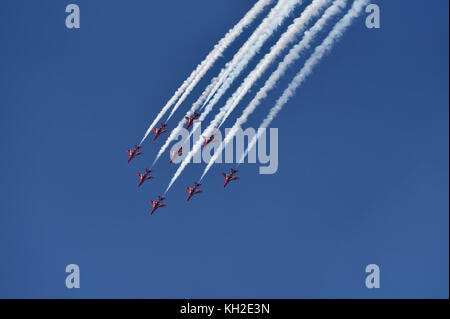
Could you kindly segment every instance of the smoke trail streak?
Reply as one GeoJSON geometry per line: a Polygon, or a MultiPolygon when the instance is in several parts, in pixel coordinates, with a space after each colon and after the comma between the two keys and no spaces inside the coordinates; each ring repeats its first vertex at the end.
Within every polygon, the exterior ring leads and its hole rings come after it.
{"type": "Polygon", "coordinates": [[[229,74],[225,77],[223,82],[219,82],[216,84],[217,90],[215,88],[210,94],[211,100],[207,99],[208,104],[204,105],[207,115],[217,102],[228,89],[231,85],[236,77],[243,71],[253,57],[254,57],[265,42],[276,30],[290,14],[296,5],[301,5],[304,0],[288,0],[285,6],[268,27],[262,33],[254,44],[249,49],[244,56],[238,63],[233,65],[233,62],[229,67],[229,74]]]}
{"type": "Polygon", "coordinates": [[[261,0],[256,3],[238,23],[230,30],[226,34],[215,46],[211,52],[207,56],[197,67],[177,90],[162,109],[155,119],[150,125],[140,143],[141,145],[148,135],[166,112],[187,88],[191,87],[190,84],[198,79],[200,73],[203,76],[206,72],[223,53],[226,48],[242,33],[245,27],[249,26],[260,13],[263,12],[264,8],[270,4],[274,0],[261,0]]]}
{"type": "Polygon", "coordinates": [[[261,23],[250,37],[235,55],[231,61],[226,64],[225,68],[222,69],[219,75],[219,79],[217,83],[202,106],[201,110],[203,110],[205,106],[219,88],[223,82],[228,76],[238,63],[240,63],[244,56],[251,47],[256,42],[263,32],[264,32],[269,28],[273,28],[273,19],[279,16],[281,8],[282,10],[285,5],[292,5],[292,1],[288,0],[279,0],[276,6],[272,8],[272,9],[268,15],[261,23]]]}
{"type": "MultiPolygon", "coordinates": [[[[299,58],[303,49],[308,48],[317,35],[325,26],[330,19],[341,12],[346,7],[347,0],[335,0],[331,6],[327,9],[321,17],[305,34],[302,40],[292,48],[266,82],[264,86],[260,89],[254,98],[244,110],[241,116],[236,121],[228,133],[218,150],[213,156],[202,174],[201,179],[204,177],[228,143],[233,140],[234,137],[241,126],[243,124],[247,121],[249,115],[256,109],[263,97],[267,96],[267,92],[274,87],[277,81],[285,72],[292,63],[299,58]]],[[[241,160],[244,158],[250,148],[248,148],[241,160]]],[[[259,130],[258,132],[259,136],[261,133],[259,130]]]]}
{"type": "MultiPolygon", "coordinates": [[[[294,95],[296,90],[312,72],[314,67],[318,64],[325,54],[329,52],[333,47],[336,41],[338,41],[346,30],[351,24],[355,18],[359,16],[364,6],[368,4],[369,0],[355,0],[350,10],[346,14],[335,26],[323,42],[319,46],[315,48],[314,52],[308,60],[306,61],[304,66],[289,85],[287,89],[283,93],[262,123],[260,127],[263,128],[267,128],[288,100],[294,95]]],[[[253,147],[260,136],[258,133],[252,140],[246,150],[239,162],[242,162],[249,150],[253,147]]]]}
{"type": "MultiPolygon", "coordinates": [[[[177,137],[179,133],[182,129],[185,122],[184,116],[175,129],[172,130],[169,136],[162,147],[161,148],[156,157],[152,165],[153,166],[165,151],[172,141],[177,137]]],[[[197,101],[193,104],[191,108],[186,114],[186,116],[191,116],[200,106],[204,101],[209,93],[212,89],[215,84],[217,80],[217,78],[213,78],[211,82],[205,90],[197,101]]]]}
{"type": "MultiPolygon", "coordinates": [[[[290,14],[296,5],[301,5],[303,0],[282,0],[277,4],[282,4],[281,9],[273,8],[277,17],[269,19],[271,20],[269,25],[265,25],[266,28],[262,31],[258,39],[255,40],[238,62],[234,57],[232,62],[226,67],[224,73],[228,73],[228,76],[224,79],[223,83],[220,83],[221,79],[224,76],[219,74],[219,80],[214,88],[218,87],[217,91],[209,101],[201,115],[200,120],[204,120],[211,111],[215,105],[232,84],[234,80],[245,68],[265,42],[290,14]]],[[[194,127],[189,136],[192,136],[196,129],[194,127]]],[[[208,96],[212,96],[213,90],[208,96]]],[[[271,16],[272,12],[268,15],[271,16]]]]}
{"type": "MultiPolygon", "coordinates": [[[[279,10],[282,6],[286,0],[278,0],[278,3],[271,10],[268,16],[264,18],[260,25],[256,29],[252,34],[250,38],[244,44],[235,56],[238,55],[238,56],[243,54],[244,50],[246,50],[246,45],[248,46],[249,41],[253,41],[251,40],[258,36],[262,26],[268,23],[279,10]]],[[[185,91],[173,108],[168,116],[167,121],[169,120],[179,107],[184,101],[201,79],[208,70],[209,70],[210,66],[203,69],[203,72],[199,72],[194,78],[186,89],[185,91]]],[[[220,75],[218,75],[219,81],[222,81],[220,75]]],[[[208,93],[208,100],[210,93],[208,93]]],[[[222,49],[221,55],[223,53],[222,49]]],[[[217,55],[216,59],[219,57],[217,55]]],[[[269,1],[272,2],[273,0],[269,1]]]]}
{"type": "Polygon", "coordinates": [[[224,108],[225,113],[219,125],[219,129],[242,99],[255,83],[263,74],[270,65],[277,57],[290,43],[296,39],[297,35],[302,34],[309,22],[314,18],[320,14],[321,10],[332,2],[332,0],[314,0],[302,13],[300,17],[295,19],[293,23],[289,26],[287,30],[270,50],[258,64],[254,69],[245,79],[241,85],[227,101],[224,108]]]}
{"type": "MultiPolygon", "coordinates": [[[[182,95],[178,101],[173,108],[170,114],[167,119],[167,122],[179,107],[184,101],[198,83],[214,63],[217,59],[219,57],[223,54],[223,52],[229,45],[233,41],[228,41],[227,45],[222,47],[220,51],[218,50],[214,56],[212,61],[208,64],[207,64],[200,70],[196,73],[194,77],[186,88],[182,95]]],[[[249,25],[264,8],[275,0],[260,0],[248,13],[246,16],[250,14],[250,18],[245,21],[250,21],[243,27],[239,28],[237,33],[235,32],[233,40],[242,33],[244,27],[249,25]],[[251,11],[254,10],[254,12],[251,11]]],[[[245,16],[241,21],[245,19],[245,16]]]]}
{"type": "MultiPolygon", "coordinates": [[[[280,0],[277,6],[281,4],[281,8],[274,19],[271,22],[258,39],[246,53],[243,59],[236,68],[234,68],[230,74],[230,77],[226,79],[212,99],[207,105],[199,120],[203,120],[212,109],[214,105],[231,84],[235,77],[248,63],[251,57],[255,55],[257,51],[262,45],[282,23],[285,19],[292,11],[296,5],[300,5],[303,0],[280,0]]],[[[165,192],[167,192],[179,176],[195,154],[196,154],[201,147],[202,143],[202,139],[199,139],[194,145],[192,149],[183,160],[179,167],[172,178],[165,192]]],[[[204,132],[204,136],[209,136],[216,126],[218,125],[219,119],[215,118],[206,129],[204,132]]],[[[191,133],[191,136],[196,128],[194,127],[191,133]]],[[[274,10],[273,8],[269,16],[270,16],[274,10]]]]}

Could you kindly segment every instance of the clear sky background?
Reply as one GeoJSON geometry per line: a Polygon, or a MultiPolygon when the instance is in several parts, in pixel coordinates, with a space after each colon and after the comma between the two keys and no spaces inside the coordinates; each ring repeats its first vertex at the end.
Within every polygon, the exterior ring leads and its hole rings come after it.
{"type": "MultiPolygon", "coordinates": [[[[164,140],[143,143],[145,155],[128,165],[125,149],[139,142],[155,115],[216,42],[247,12],[255,0],[131,1],[77,0],[81,10],[81,30],[68,30],[65,26],[65,7],[70,1],[51,0],[41,1],[3,0],[0,11],[0,143],[2,150],[0,188],[0,297],[83,298],[448,298],[449,288],[448,150],[449,86],[448,1],[374,1],[381,6],[381,30],[366,29],[363,17],[358,18],[271,125],[279,129],[279,169],[275,175],[259,175],[257,165],[240,165],[239,180],[223,190],[221,172],[235,166],[229,164],[215,165],[204,179],[204,191],[187,204],[184,186],[197,180],[205,165],[189,165],[167,195],[167,206],[151,216],[149,200],[162,194],[175,170],[164,156],[154,168],[155,179],[138,189],[136,173],[150,165],[164,140]],[[72,262],[81,268],[81,289],[65,288],[65,267],[72,262]],[[365,288],[365,266],[374,263],[381,268],[381,289],[365,288]]],[[[226,52],[168,124],[172,129],[209,81],[232,56],[250,34],[248,29],[226,52]]],[[[296,63],[247,124],[255,128],[304,62],[296,63]]],[[[259,59],[287,27],[285,23],[260,52],[259,59]]],[[[239,113],[256,93],[255,87],[239,106],[239,113]]],[[[298,8],[288,22],[302,11],[298,8]]],[[[231,119],[223,127],[231,127],[231,119]]]]}

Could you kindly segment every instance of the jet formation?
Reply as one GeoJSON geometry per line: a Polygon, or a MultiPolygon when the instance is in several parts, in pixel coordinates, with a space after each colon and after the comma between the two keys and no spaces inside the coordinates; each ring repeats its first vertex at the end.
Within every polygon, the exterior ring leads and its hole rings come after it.
{"type": "Polygon", "coordinates": [[[151,216],[158,208],[168,206],[166,205],[161,203],[164,199],[165,201],[165,197],[158,196],[158,200],[154,202],[153,200],[150,200],[150,203],[153,207],[150,213],[151,216]]]}
{"type": "Polygon", "coordinates": [[[127,154],[128,152],[129,156],[127,163],[128,163],[136,156],[143,155],[143,153],[139,151],[142,147],[140,146],[135,145],[134,148],[134,150],[131,150],[127,149],[127,154]]]}
{"type": "MultiPolygon", "coordinates": [[[[155,176],[151,176],[152,170],[146,168],[144,173],[137,173],[139,180],[137,187],[141,187],[145,181],[153,179],[155,176]]],[[[185,186],[189,194],[185,201],[189,201],[194,195],[204,192],[198,188],[203,185],[195,181],[193,187],[185,186]]],[[[144,155],[141,151],[142,147],[135,144],[132,150],[128,149],[126,150],[129,155],[127,162],[128,163],[137,156],[144,155]]],[[[159,208],[168,206],[162,202],[166,199],[159,195],[157,201],[150,200],[150,204],[152,205],[151,215],[159,208]]],[[[232,169],[229,174],[221,173],[225,178],[225,182],[222,187],[225,188],[230,181],[238,180],[240,178],[234,175],[239,171],[232,169]]],[[[153,128],[155,135],[152,141],[154,141],[162,134],[168,132],[166,123],[161,123],[160,128],[153,128]]],[[[183,149],[181,146],[176,150],[170,150],[171,157],[170,158],[169,163],[173,163],[176,158],[183,155],[183,149]]],[[[193,124],[200,117],[199,113],[194,112],[194,116],[190,117],[186,116],[185,118],[187,122],[186,129],[189,129],[193,124]]],[[[205,143],[204,148],[211,143],[216,141],[213,134],[209,137],[203,137],[205,143]]]]}
{"type": "Polygon", "coordinates": [[[151,170],[147,169],[146,170],[144,174],[138,173],[137,174],[140,180],[138,184],[138,188],[139,187],[142,185],[144,181],[149,180],[154,178],[154,177],[149,175],[151,172],[151,170]]]}
{"type": "Polygon", "coordinates": [[[208,137],[202,136],[205,142],[204,147],[203,145],[203,149],[208,145],[213,142],[217,142],[214,139],[215,137],[213,133],[211,136],[207,138],[208,137]]]}
{"type": "Polygon", "coordinates": [[[196,194],[202,193],[202,190],[197,189],[202,185],[196,182],[194,183],[194,187],[190,188],[191,187],[186,186],[186,190],[190,193],[189,194],[187,198],[186,201],[189,201],[192,196],[196,194]]]}
{"type": "Polygon", "coordinates": [[[222,174],[225,178],[225,182],[223,186],[224,189],[230,181],[237,180],[240,178],[238,177],[234,177],[234,173],[235,174],[239,171],[232,169],[231,168],[231,173],[229,174],[222,173],[222,174]]]}
{"type": "Polygon", "coordinates": [[[166,125],[168,124],[162,123],[160,127],[161,128],[153,128],[154,133],[155,131],[155,137],[154,135],[153,141],[155,141],[160,135],[161,134],[166,133],[169,131],[164,129],[168,126],[166,125]]]}
{"type": "Polygon", "coordinates": [[[176,152],[172,150],[170,150],[171,158],[169,161],[169,163],[173,163],[173,160],[176,160],[174,159],[183,155],[183,150],[181,145],[178,150],[176,152]]]}
{"type": "Polygon", "coordinates": [[[191,117],[185,116],[186,121],[187,119],[187,124],[185,128],[188,130],[189,130],[189,128],[194,124],[192,123],[196,122],[200,120],[196,120],[200,117],[201,114],[196,112],[193,113],[195,114],[191,117]]]}

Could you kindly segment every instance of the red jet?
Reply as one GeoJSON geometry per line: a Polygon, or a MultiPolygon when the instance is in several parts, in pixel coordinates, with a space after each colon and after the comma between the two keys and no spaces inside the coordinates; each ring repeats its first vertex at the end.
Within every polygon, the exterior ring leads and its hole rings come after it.
{"type": "Polygon", "coordinates": [[[180,146],[177,152],[176,152],[172,150],[170,150],[170,152],[172,156],[169,162],[170,163],[172,163],[175,158],[183,155],[182,148],[182,146],[180,146]]]}
{"type": "Polygon", "coordinates": [[[194,112],[194,115],[191,117],[185,116],[185,118],[187,121],[188,122],[186,127],[184,127],[188,130],[191,127],[193,123],[197,121],[197,120],[200,116],[202,114],[194,112]]]}
{"type": "Polygon", "coordinates": [[[189,201],[192,196],[196,194],[202,193],[202,190],[198,190],[198,187],[202,186],[200,185],[203,185],[196,182],[195,181],[193,189],[187,186],[186,187],[186,188],[189,193],[188,197],[187,197],[186,201],[189,201]]]}
{"type": "Polygon", "coordinates": [[[222,174],[225,178],[225,182],[223,186],[223,188],[225,188],[227,184],[231,181],[241,179],[238,177],[234,177],[234,174],[238,172],[238,170],[231,169],[231,173],[227,175],[228,174],[222,173],[222,174]]]}
{"type": "Polygon", "coordinates": [[[155,137],[154,135],[153,141],[157,139],[158,138],[160,134],[165,133],[166,133],[169,131],[164,129],[168,126],[166,125],[168,124],[162,123],[160,128],[153,128],[154,133],[155,131],[155,137]]]}
{"type": "Polygon", "coordinates": [[[205,144],[202,149],[203,149],[212,142],[217,142],[215,141],[214,141],[214,137],[215,137],[213,133],[209,138],[207,138],[203,136],[202,136],[205,142],[205,144]]]}
{"type": "Polygon", "coordinates": [[[128,160],[127,163],[128,163],[136,156],[144,154],[138,150],[142,149],[141,148],[141,146],[134,145],[134,150],[131,150],[127,149],[127,153],[130,155],[128,160]]]}
{"type": "Polygon", "coordinates": [[[153,207],[153,208],[150,213],[151,216],[158,208],[168,206],[164,204],[161,204],[161,202],[166,198],[164,197],[158,196],[158,200],[155,202],[151,200],[150,201],[150,202],[153,207]]]}
{"type": "Polygon", "coordinates": [[[144,181],[149,180],[154,178],[153,176],[149,176],[149,175],[151,172],[151,170],[147,169],[146,170],[144,174],[138,173],[137,172],[137,176],[141,179],[140,180],[138,184],[138,188],[139,187],[143,184],[144,181]]]}

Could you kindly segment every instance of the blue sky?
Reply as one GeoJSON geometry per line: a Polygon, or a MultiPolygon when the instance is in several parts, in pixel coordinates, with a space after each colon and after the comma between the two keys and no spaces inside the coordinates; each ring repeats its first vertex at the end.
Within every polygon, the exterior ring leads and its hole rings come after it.
{"type": "MultiPolygon", "coordinates": [[[[279,169],[275,175],[259,175],[257,165],[240,165],[239,180],[223,190],[221,172],[234,166],[214,165],[204,180],[204,192],[186,204],[184,186],[197,179],[205,165],[189,165],[167,195],[167,206],[149,217],[149,201],[163,192],[175,170],[162,158],[154,168],[156,178],[138,190],[136,173],[151,164],[163,140],[144,142],[144,156],[127,165],[125,149],[139,142],[148,126],[171,95],[220,38],[245,14],[255,1],[95,1],[75,0],[81,10],[81,29],[65,29],[65,6],[71,2],[6,0],[0,12],[0,144],[3,149],[0,210],[0,298],[449,298],[448,115],[448,2],[398,1],[374,1],[381,6],[381,30],[366,29],[363,17],[358,18],[271,125],[279,129],[279,169]],[[364,286],[366,264],[379,264],[381,271],[381,289],[368,289],[364,286]],[[81,289],[65,288],[66,264],[77,263],[81,270],[81,289]]],[[[168,124],[172,128],[205,86],[249,36],[250,28],[230,47],[168,124]]],[[[247,125],[256,127],[302,65],[303,59],[294,65],[247,125]]],[[[285,23],[260,52],[259,59],[287,27],[285,23]]],[[[255,89],[242,101],[239,111],[255,95],[255,89]]],[[[302,11],[297,9],[289,22],[302,11]]]]}

